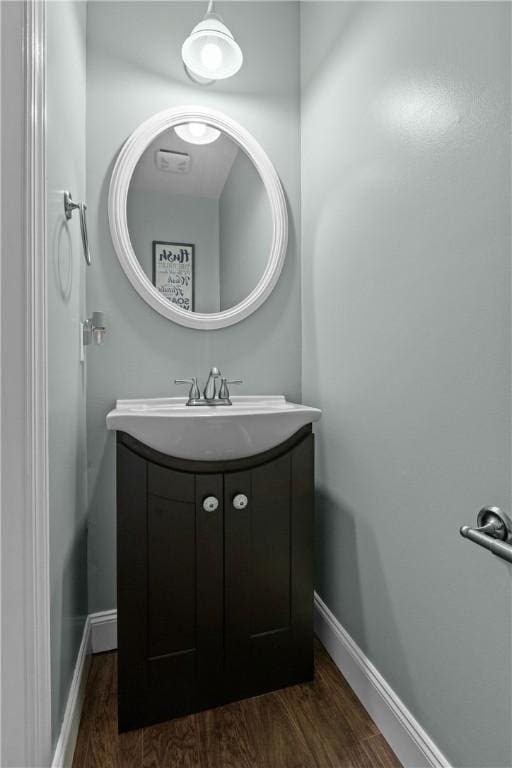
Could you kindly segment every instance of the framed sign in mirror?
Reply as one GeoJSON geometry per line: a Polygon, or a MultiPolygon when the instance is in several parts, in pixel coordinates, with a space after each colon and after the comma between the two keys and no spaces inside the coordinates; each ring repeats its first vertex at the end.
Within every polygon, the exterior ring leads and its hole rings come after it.
{"type": "Polygon", "coordinates": [[[153,261],[152,270],[153,284],[160,293],[169,301],[184,311],[194,311],[194,244],[169,242],[153,241],[153,261]]]}
{"type": "Polygon", "coordinates": [[[262,147],[246,129],[224,114],[204,107],[189,106],[169,109],[152,116],[137,128],[122,147],[113,170],[109,189],[108,212],[112,241],[121,266],[136,291],[153,309],[174,322],[197,329],[217,329],[239,322],[254,312],[268,297],[277,283],[286,256],[288,225],[285,197],[276,170],[262,147]]]}

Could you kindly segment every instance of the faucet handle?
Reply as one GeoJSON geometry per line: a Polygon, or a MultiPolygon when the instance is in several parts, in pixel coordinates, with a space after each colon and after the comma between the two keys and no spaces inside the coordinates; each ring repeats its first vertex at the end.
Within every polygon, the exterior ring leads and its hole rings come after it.
{"type": "Polygon", "coordinates": [[[225,377],[221,377],[221,385],[218,396],[220,400],[229,400],[230,396],[229,387],[228,389],[228,384],[242,384],[244,380],[229,380],[225,377]]]}
{"type": "Polygon", "coordinates": [[[199,389],[197,383],[197,377],[193,377],[188,379],[175,379],[174,382],[176,384],[191,384],[189,395],[189,401],[193,400],[197,400],[201,397],[199,389]]]}

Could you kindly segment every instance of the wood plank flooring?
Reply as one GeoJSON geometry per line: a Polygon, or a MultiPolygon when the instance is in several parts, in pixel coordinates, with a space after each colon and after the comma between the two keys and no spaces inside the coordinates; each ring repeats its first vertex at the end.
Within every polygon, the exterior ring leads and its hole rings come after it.
{"type": "Polygon", "coordinates": [[[93,656],[74,760],[72,768],[400,768],[400,763],[322,646],[317,642],[315,649],[316,671],[314,683],[304,684],[150,727],[117,735],[117,654],[112,652],[93,656]]]}

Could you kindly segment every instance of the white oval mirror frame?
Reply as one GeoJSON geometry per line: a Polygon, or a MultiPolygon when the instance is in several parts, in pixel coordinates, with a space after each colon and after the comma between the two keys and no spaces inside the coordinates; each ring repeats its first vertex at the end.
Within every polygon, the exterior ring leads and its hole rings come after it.
{"type": "Polygon", "coordinates": [[[184,106],[165,110],[150,117],[133,132],[120,151],[113,170],[110,185],[108,203],[108,214],[113,245],[123,270],[139,295],[155,310],[165,317],[183,326],[204,330],[221,328],[237,323],[252,314],[269,296],[276,284],[282,269],[286,254],[288,230],[288,221],[285,197],[277,172],[264,150],[249,132],[239,124],[221,112],[198,106],[184,106]],[[261,178],[267,193],[272,217],[272,238],[267,264],[262,277],[254,289],[243,301],[224,311],[211,313],[187,312],[165,299],[151,283],[143,270],[133,249],[129,234],[127,215],[127,198],[132,175],[139,160],[145,150],[159,134],[179,124],[189,122],[204,122],[222,131],[233,139],[252,161],[261,178]]]}

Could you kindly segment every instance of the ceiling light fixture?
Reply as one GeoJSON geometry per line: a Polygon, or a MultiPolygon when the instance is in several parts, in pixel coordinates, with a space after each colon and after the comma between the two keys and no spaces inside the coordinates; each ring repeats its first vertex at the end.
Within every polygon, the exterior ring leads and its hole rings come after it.
{"type": "Polygon", "coordinates": [[[198,122],[189,122],[174,127],[176,134],[183,140],[189,143],[200,145],[204,145],[214,142],[220,135],[220,131],[204,123],[198,122]]]}
{"type": "Polygon", "coordinates": [[[213,11],[213,0],[209,0],[208,9],[203,19],[193,29],[190,35],[182,45],[182,57],[186,72],[196,81],[203,84],[210,83],[216,80],[229,78],[238,72],[243,62],[243,55],[240,47],[235,40],[232,34],[219,15],[213,11]]]}

